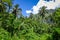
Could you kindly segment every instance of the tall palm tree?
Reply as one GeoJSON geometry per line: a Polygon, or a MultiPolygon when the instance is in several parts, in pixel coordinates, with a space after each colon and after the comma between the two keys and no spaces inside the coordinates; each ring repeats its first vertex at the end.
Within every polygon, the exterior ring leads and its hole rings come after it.
{"type": "Polygon", "coordinates": [[[9,12],[13,2],[13,0],[1,0],[6,3],[8,8],[9,8],[8,11],[9,12]]]}
{"type": "Polygon", "coordinates": [[[12,13],[14,13],[15,17],[17,16],[17,12],[19,5],[18,4],[14,6],[16,7],[14,8],[12,13]]]}
{"type": "Polygon", "coordinates": [[[39,16],[40,16],[44,17],[45,15],[45,13],[47,13],[46,7],[44,5],[41,9],[40,11],[39,9],[39,14],[38,12],[39,16]]]}
{"type": "Polygon", "coordinates": [[[13,12],[16,18],[19,11],[20,11],[19,15],[20,13],[20,16],[22,16],[22,12],[21,14],[22,9],[18,7],[20,6],[17,4],[16,4],[14,8],[12,14],[13,12]]]}
{"type": "Polygon", "coordinates": [[[8,6],[10,10],[10,6],[12,5],[12,0],[0,0],[0,12],[3,11],[1,12],[6,11],[6,10],[8,6]]]}

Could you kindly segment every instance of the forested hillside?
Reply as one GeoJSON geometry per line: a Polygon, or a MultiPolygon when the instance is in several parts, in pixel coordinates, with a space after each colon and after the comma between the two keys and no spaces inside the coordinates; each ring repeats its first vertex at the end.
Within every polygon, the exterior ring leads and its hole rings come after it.
{"type": "Polygon", "coordinates": [[[21,12],[22,12],[22,8],[19,8],[19,6],[17,3],[13,8],[12,5],[14,4],[12,4],[14,0],[1,0],[0,3],[0,40],[60,40],[60,8],[55,8],[57,9],[53,10],[54,12],[47,10],[46,7],[43,6],[41,9],[40,11],[39,9],[39,13],[34,15],[33,12],[32,14],[31,12],[29,17],[24,17],[21,12]],[[20,17],[16,17],[19,15],[20,15],[20,17]],[[12,8],[13,11],[11,11],[12,8]],[[50,12],[51,12],[51,13],[50,14],[50,12]],[[18,14],[19,13],[21,14],[18,14]]]}

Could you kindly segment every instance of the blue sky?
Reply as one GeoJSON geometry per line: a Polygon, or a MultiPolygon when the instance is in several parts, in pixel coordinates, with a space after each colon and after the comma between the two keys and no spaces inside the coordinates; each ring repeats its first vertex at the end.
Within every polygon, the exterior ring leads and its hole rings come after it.
{"type": "Polygon", "coordinates": [[[22,8],[22,12],[25,17],[27,15],[26,10],[31,10],[32,7],[37,4],[39,0],[15,0],[14,3],[15,4],[19,4],[20,8],[22,8]]]}
{"type": "Polygon", "coordinates": [[[40,11],[39,10],[42,6],[46,6],[47,8],[45,9],[54,9],[58,7],[60,7],[60,0],[15,0],[14,3],[15,4],[19,4],[19,7],[22,8],[22,12],[24,16],[28,15],[30,13],[36,14],[40,11]]]}

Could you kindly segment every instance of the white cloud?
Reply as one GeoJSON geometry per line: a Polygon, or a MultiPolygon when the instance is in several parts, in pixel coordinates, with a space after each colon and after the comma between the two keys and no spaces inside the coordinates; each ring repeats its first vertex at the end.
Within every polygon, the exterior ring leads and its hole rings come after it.
{"type": "Polygon", "coordinates": [[[32,11],[30,10],[26,10],[26,13],[32,13],[32,11]]]}
{"type": "Polygon", "coordinates": [[[55,8],[60,6],[60,0],[55,0],[55,3],[54,0],[48,2],[43,0],[39,0],[39,1],[36,6],[33,6],[32,10],[34,11],[31,11],[27,10],[27,13],[32,12],[33,14],[37,14],[39,10],[42,6],[46,6],[47,8],[45,9],[55,9],[55,8]]]}

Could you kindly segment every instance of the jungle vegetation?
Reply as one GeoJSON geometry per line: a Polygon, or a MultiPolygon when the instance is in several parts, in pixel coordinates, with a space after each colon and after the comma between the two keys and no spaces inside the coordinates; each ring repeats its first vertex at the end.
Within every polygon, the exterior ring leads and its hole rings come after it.
{"type": "Polygon", "coordinates": [[[39,9],[39,13],[35,15],[32,13],[31,12],[29,17],[24,17],[21,12],[22,11],[21,7],[20,9],[18,4],[16,4],[12,9],[12,5],[14,4],[12,4],[14,0],[1,0],[0,3],[0,40],[60,40],[60,8],[56,8],[54,12],[50,13],[45,9],[47,8],[43,6],[41,9],[40,11],[39,9]],[[19,13],[20,16],[19,19],[17,16],[20,11],[20,15],[19,13]],[[11,9],[14,11],[9,10],[11,9]]]}

